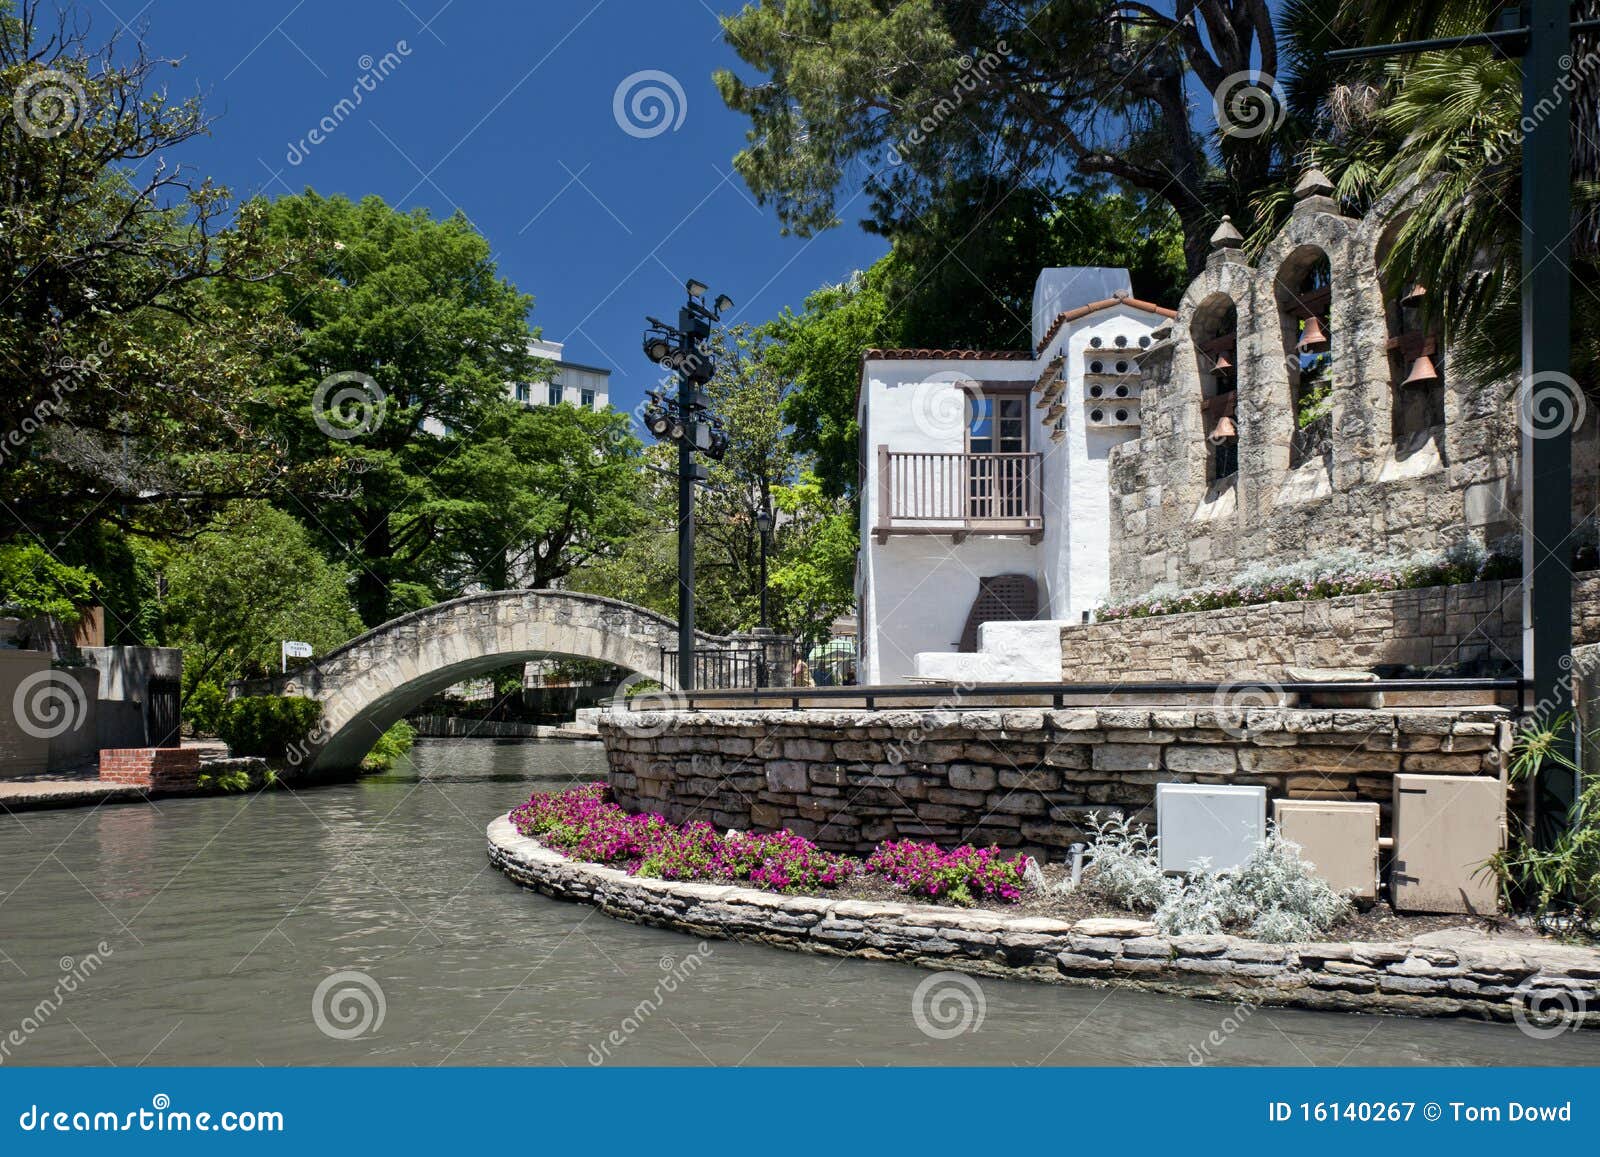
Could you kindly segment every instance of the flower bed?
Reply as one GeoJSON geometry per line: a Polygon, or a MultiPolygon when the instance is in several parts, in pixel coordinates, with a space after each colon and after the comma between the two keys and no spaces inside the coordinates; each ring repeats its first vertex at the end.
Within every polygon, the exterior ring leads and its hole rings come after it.
{"type": "Polygon", "coordinates": [[[1019,855],[1007,857],[996,846],[978,850],[967,844],[946,852],[931,843],[904,840],[883,842],[866,862],[867,870],[881,875],[905,892],[967,906],[974,904],[980,897],[1014,903],[1022,899],[1027,857],[1019,855]]]}
{"type": "Polygon", "coordinates": [[[863,873],[879,875],[899,891],[965,907],[983,900],[1015,903],[1023,898],[1027,856],[1008,856],[997,847],[942,849],[931,843],[886,840],[866,861],[821,850],[815,844],[787,830],[771,833],[718,833],[711,824],[696,820],[677,826],[658,814],[629,814],[610,800],[606,784],[592,784],[558,793],[537,793],[509,816],[516,831],[576,860],[621,867],[632,875],[678,881],[739,882],[782,894],[832,889],[863,873]]]}

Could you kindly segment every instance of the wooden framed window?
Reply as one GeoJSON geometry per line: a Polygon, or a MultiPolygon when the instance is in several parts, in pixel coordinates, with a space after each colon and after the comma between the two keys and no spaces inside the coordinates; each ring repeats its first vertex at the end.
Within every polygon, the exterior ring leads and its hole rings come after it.
{"type": "Polygon", "coordinates": [[[1028,464],[1027,459],[1029,418],[1027,389],[969,388],[969,419],[966,433],[968,518],[999,519],[1018,517],[1027,507],[1028,464]]]}
{"type": "Polygon", "coordinates": [[[969,393],[969,419],[966,438],[966,452],[970,454],[1023,453],[1028,449],[1028,431],[1027,394],[1015,390],[999,391],[972,389],[969,393]]]}

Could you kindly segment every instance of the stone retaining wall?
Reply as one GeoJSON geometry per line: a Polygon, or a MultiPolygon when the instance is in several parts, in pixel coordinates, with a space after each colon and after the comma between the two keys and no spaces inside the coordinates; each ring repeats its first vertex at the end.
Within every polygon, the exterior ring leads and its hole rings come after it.
{"type": "MultiPolygon", "coordinates": [[[[1521,580],[1504,580],[1294,602],[1276,603],[1067,626],[1061,632],[1063,681],[1102,681],[1109,677],[1140,681],[1226,682],[1251,677],[1284,680],[1287,666],[1326,668],[1400,668],[1478,674],[1515,674],[1522,660],[1521,580]]],[[[1573,622],[1575,643],[1600,642],[1600,576],[1587,575],[1575,581],[1573,622]]]]}
{"type": "Polygon", "coordinates": [[[1013,979],[1124,986],[1273,1006],[1514,1020],[1532,993],[1543,1008],[1551,993],[1570,993],[1578,1024],[1600,1028],[1600,952],[1531,941],[1462,943],[1333,943],[1273,945],[1227,936],[1164,937],[1150,923],[1131,919],[1090,919],[1073,922],[917,905],[779,895],[746,888],[636,878],[616,869],[574,862],[518,834],[504,815],[487,826],[489,860],[518,883],[555,898],[591,903],[609,916],[704,937],[745,941],[834,956],[855,956],[1013,979]]]}
{"type": "Polygon", "coordinates": [[[1509,715],[1499,708],[1408,708],[1365,710],[1080,707],[958,711],[738,711],[607,713],[600,721],[613,793],[628,811],[659,811],[672,820],[704,819],[724,828],[767,830],[787,828],[831,850],[867,855],[883,839],[910,837],[954,844],[968,841],[1024,850],[1043,859],[1060,860],[1067,845],[1082,838],[1088,812],[1127,811],[1148,822],[1159,781],[1266,785],[1271,798],[1371,800],[1381,803],[1386,834],[1395,772],[1499,775],[1510,741],[1509,715]]]}

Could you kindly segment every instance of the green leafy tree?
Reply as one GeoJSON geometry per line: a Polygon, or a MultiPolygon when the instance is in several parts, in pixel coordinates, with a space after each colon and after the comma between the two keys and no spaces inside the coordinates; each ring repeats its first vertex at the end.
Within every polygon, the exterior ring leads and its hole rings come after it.
{"type": "Polygon", "coordinates": [[[898,335],[886,290],[888,271],[883,261],[841,283],[820,288],[807,296],[799,314],[787,309],[766,328],[774,346],[769,356],[777,372],[794,383],[784,408],[797,452],[813,456],[824,493],[833,500],[853,493],[856,487],[859,431],[855,409],[863,353],[873,346],[895,346],[898,335]]]}
{"type": "Polygon", "coordinates": [[[77,623],[83,607],[95,598],[97,582],[93,574],[84,569],[65,565],[37,544],[12,544],[0,545],[0,612],[24,618],[51,616],[69,625],[77,623]]]}
{"type": "MultiPolygon", "coordinates": [[[[710,409],[722,418],[730,446],[721,462],[707,462],[708,478],[696,495],[696,619],[698,628],[717,634],[753,629],[760,621],[762,539],[757,518],[764,509],[776,515],[770,546],[769,570],[781,569],[787,551],[800,543],[797,524],[784,512],[786,488],[797,480],[808,459],[791,438],[783,413],[791,385],[773,358],[779,347],[764,330],[741,325],[714,332],[709,348],[718,371],[705,390],[710,409]]],[[[596,560],[572,575],[572,588],[624,599],[676,618],[678,612],[676,445],[662,442],[650,447],[636,467],[633,500],[641,514],[640,525],[615,555],[596,560]]],[[[785,592],[770,584],[770,624],[785,632],[798,626],[785,592]]]]}
{"type": "Polygon", "coordinates": [[[793,383],[783,405],[798,452],[815,457],[815,470],[824,495],[834,498],[855,493],[859,454],[856,406],[863,354],[871,347],[926,346],[934,348],[1025,349],[1031,345],[1032,290],[1041,267],[1097,265],[1129,268],[1137,294],[1161,302],[1174,301],[1185,281],[1180,232],[1171,211],[1158,203],[1085,193],[1052,198],[1036,189],[1006,197],[970,188],[952,191],[944,207],[896,236],[890,253],[865,272],[809,295],[798,313],[787,310],[764,328],[772,346],[765,355],[777,374],[793,383]]]}
{"type": "Polygon", "coordinates": [[[554,586],[577,568],[615,553],[641,521],[636,503],[641,447],[630,431],[627,414],[565,405],[525,407],[510,405],[494,409],[439,469],[437,483],[441,496],[435,503],[439,539],[453,550],[459,570],[452,585],[499,589],[554,586]]]}
{"type": "Polygon", "coordinates": [[[271,238],[315,248],[315,261],[300,277],[245,287],[234,295],[248,308],[283,314],[295,325],[298,340],[270,364],[270,408],[260,416],[317,484],[288,481],[284,507],[310,526],[329,555],[348,563],[355,576],[355,599],[363,621],[370,626],[449,594],[450,544],[438,542],[440,530],[460,514],[462,498],[441,485],[442,473],[485,422],[504,420],[506,383],[536,377],[526,317],[532,301],[496,274],[488,243],[460,213],[438,221],[422,209],[401,213],[372,196],[358,203],[308,192],[256,207],[271,238]]]}
{"type": "Polygon", "coordinates": [[[781,601],[785,630],[801,638],[826,637],[832,621],[850,612],[855,603],[854,579],[859,539],[858,520],[851,507],[829,499],[815,474],[805,473],[793,484],[776,488],[775,499],[783,524],[779,551],[769,578],[773,589],[781,601]]]}
{"type": "Polygon", "coordinates": [[[321,652],[346,641],[362,629],[350,602],[351,577],[345,569],[327,562],[300,521],[264,502],[256,501],[232,505],[186,547],[176,551],[167,566],[169,638],[185,650],[184,680],[186,696],[197,688],[277,669],[282,640],[305,641],[321,652]]]}
{"type": "MultiPolygon", "coordinates": [[[[773,489],[792,478],[797,466],[788,438],[782,411],[790,384],[769,356],[773,345],[766,333],[738,324],[713,334],[710,351],[717,360],[717,374],[705,390],[709,406],[723,420],[729,447],[721,462],[710,463],[708,484],[701,496],[697,541],[701,572],[716,590],[718,630],[748,630],[760,625],[760,566],[762,542],[758,519],[762,512],[773,513],[773,489]]],[[[781,621],[782,607],[769,607],[769,612],[781,621]]],[[[781,538],[781,527],[776,527],[772,546],[781,538]]]]}
{"type": "Polygon", "coordinates": [[[0,138],[0,360],[0,499],[11,516],[0,521],[0,539],[33,535],[52,544],[101,522],[163,535],[191,532],[226,498],[263,489],[283,464],[245,417],[257,391],[258,350],[284,337],[274,317],[238,315],[207,290],[215,283],[269,277],[292,263],[293,253],[268,243],[254,208],[236,209],[225,190],[197,176],[177,155],[209,126],[198,99],[173,99],[160,79],[182,62],[149,55],[142,40],[115,36],[96,46],[73,13],[45,14],[34,0],[0,0],[0,92],[7,120],[0,138]]]}
{"type": "Polygon", "coordinates": [[[1035,185],[1013,190],[989,185],[951,189],[932,210],[896,231],[883,286],[898,343],[915,347],[983,349],[1030,349],[1033,290],[1041,267],[1098,266],[1128,269],[1136,296],[1161,303],[1175,303],[1187,281],[1182,234],[1175,216],[1162,202],[1094,193],[1050,194],[1035,185]]]}
{"type": "Polygon", "coordinates": [[[727,70],[715,76],[725,103],[751,120],[747,143],[734,165],[758,198],[775,204],[786,227],[807,235],[839,223],[840,192],[860,184],[873,199],[879,223],[904,223],[921,215],[950,182],[990,178],[1008,188],[1060,174],[1112,181],[1167,202],[1181,221],[1189,269],[1199,269],[1217,216],[1230,211],[1243,221],[1250,196],[1269,182],[1279,155],[1274,132],[1237,133],[1210,140],[1196,121],[1194,88],[1248,116],[1273,116],[1269,101],[1279,62],[1270,9],[1262,0],[1177,0],[1170,4],[1099,0],[856,0],[822,5],[791,0],[759,0],[722,19],[726,41],[761,77],[752,83],[727,70]]]}

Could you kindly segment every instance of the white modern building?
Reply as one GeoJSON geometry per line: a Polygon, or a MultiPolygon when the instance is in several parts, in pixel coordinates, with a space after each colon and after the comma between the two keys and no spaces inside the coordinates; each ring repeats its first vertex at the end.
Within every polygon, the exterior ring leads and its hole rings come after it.
{"type": "Polygon", "coordinates": [[[605,410],[609,404],[609,379],[611,371],[565,360],[563,343],[536,339],[529,344],[529,353],[535,357],[552,363],[548,382],[514,383],[510,388],[514,400],[530,405],[576,405],[596,411],[605,410]]]}
{"type": "Polygon", "coordinates": [[[1021,679],[1055,682],[1060,678],[1059,628],[1082,618],[1105,599],[1109,585],[1110,492],[1106,463],[1111,446],[1136,438],[1141,427],[1139,358],[1174,312],[1133,297],[1128,273],[1118,268],[1044,269],[1035,287],[1031,351],[871,350],[863,361],[857,408],[861,434],[861,545],[857,573],[863,683],[1021,679]]]}

